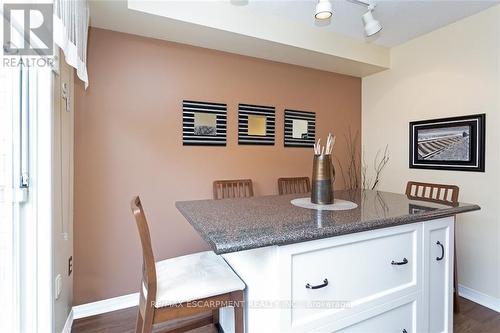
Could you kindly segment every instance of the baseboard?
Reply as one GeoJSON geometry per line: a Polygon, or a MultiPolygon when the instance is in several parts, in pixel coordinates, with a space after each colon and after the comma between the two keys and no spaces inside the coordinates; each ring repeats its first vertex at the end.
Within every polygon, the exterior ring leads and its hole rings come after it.
{"type": "Polygon", "coordinates": [[[459,295],[467,299],[500,313],[500,299],[490,296],[470,288],[459,284],[458,287],[458,291],[459,295]]]}
{"type": "Polygon", "coordinates": [[[68,315],[67,319],[61,333],[71,333],[72,326],[73,322],[73,308],[68,315]]]}
{"type": "Polygon", "coordinates": [[[114,311],[136,306],[139,304],[139,293],[135,293],[126,295],[103,300],[95,302],[78,305],[73,307],[73,318],[78,319],[96,315],[114,311]]]}
{"type": "MultiPolygon", "coordinates": [[[[130,294],[85,304],[74,306],[69,315],[63,330],[63,333],[70,333],[73,320],[123,309],[131,307],[137,306],[139,301],[139,293],[130,294]]],[[[500,313],[500,299],[490,296],[465,286],[459,284],[458,289],[459,295],[481,305],[489,308],[500,313]]]]}

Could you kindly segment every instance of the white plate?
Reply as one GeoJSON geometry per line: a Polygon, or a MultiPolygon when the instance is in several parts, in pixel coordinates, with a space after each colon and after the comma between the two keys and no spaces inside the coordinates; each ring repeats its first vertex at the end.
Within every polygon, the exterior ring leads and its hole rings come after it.
{"type": "Polygon", "coordinates": [[[316,204],[312,203],[310,196],[305,198],[299,198],[291,200],[291,203],[296,206],[309,209],[322,210],[348,210],[357,208],[358,205],[355,203],[350,201],[338,199],[334,199],[334,204],[324,205],[316,204]]]}

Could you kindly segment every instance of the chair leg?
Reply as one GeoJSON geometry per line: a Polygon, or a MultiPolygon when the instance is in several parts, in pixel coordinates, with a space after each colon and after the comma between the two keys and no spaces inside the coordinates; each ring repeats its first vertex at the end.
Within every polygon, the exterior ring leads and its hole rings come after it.
{"type": "Polygon", "coordinates": [[[136,333],[142,333],[143,324],[143,320],[140,309],[138,309],[138,312],[136,322],[136,333]]]}
{"type": "Polygon", "coordinates": [[[146,304],[145,312],[143,320],[143,324],[142,331],[141,333],[151,333],[153,329],[153,323],[154,313],[155,309],[153,305],[149,304],[146,304]]]}
{"type": "Polygon", "coordinates": [[[214,325],[219,324],[219,309],[214,309],[216,310],[212,310],[212,315],[213,323],[214,325]]]}
{"type": "Polygon", "coordinates": [[[237,291],[232,293],[232,300],[238,303],[236,305],[234,308],[235,328],[235,333],[244,333],[244,292],[242,291],[237,291]]]}

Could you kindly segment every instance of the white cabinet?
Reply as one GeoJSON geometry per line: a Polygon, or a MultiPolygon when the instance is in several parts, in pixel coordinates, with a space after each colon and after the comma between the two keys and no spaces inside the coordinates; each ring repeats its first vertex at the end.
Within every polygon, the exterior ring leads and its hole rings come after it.
{"type": "Polygon", "coordinates": [[[407,302],[404,302],[393,307],[388,310],[366,319],[355,323],[340,330],[335,332],[348,333],[386,333],[390,332],[399,333],[412,333],[416,332],[417,308],[417,299],[413,299],[407,302]]]}
{"type": "MultiPolygon", "coordinates": [[[[247,285],[246,295],[248,304],[245,310],[246,333],[305,332],[319,332],[323,333],[340,332],[452,332],[453,217],[439,219],[282,246],[275,246],[226,254],[224,258],[247,285]]],[[[221,323],[226,332],[231,332],[230,316],[221,311],[221,323]]]]}
{"type": "Polygon", "coordinates": [[[424,247],[424,301],[426,306],[425,311],[427,312],[424,317],[427,319],[425,331],[430,333],[439,332],[451,332],[453,327],[452,321],[453,301],[453,256],[454,240],[453,233],[454,224],[445,219],[432,221],[432,223],[423,223],[424,247]]]}
{"type": "Polygon", "coordinates": [[[420,282],[420,271],[422,256],[421,245],[422,231],[418,223],[390,228],[285,246],[279,249],[281,292],[280,299],[291,300],[290,309],[282,309],[282,331],[303,332],[332,323],[358,312],[365,310],[418,290],[420,282]]]}

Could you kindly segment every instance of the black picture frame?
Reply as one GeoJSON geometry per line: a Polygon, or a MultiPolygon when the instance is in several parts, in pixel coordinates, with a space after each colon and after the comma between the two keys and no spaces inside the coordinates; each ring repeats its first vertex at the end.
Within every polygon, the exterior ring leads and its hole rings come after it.
{"type": "Polygon", "coordinates": [[[471,115],[409,122],[409,167],[415,169],[453,170],[460,171],[466,171],[485,172],[485,126],[486,114],[475,114],[471,115]]]}
{"type": "Polygon", "coordinates": [[[276,119],[274,106],[267,106],[247,104],[240,103],[238,106],[238,145],[275,145],[275,125],[276,119]],[[265,117],[265,134],[261,135],[251,135],[249,132],[249,116],[258,116],[265,117]]]}
{"type": "Polygon", "coordinates": [[[305,148],[310,148],[314,147],[315,141],[316,125],[316,113],[312,112],[302,111],[290,109],[285,109],[284,114],[284,147],[305,148]],[[294,120],[303,120],[307,121],[307,133],[305,137],[299,138],[293,138],[293,124],[294,120]]]}
{"type": "Polygon", "coordinates": [[[227,104],[188,100],[183,100],[182,106],[183,114],[183,120],[182,124],[183,128],[183,146],[226,146],[227,136],[227,104]],[[208,134],[198,133],[195,124],[196,114],[208,115],[212,115],[215,120],[214,126],[211,126],[212,131],[208,134]]]}

